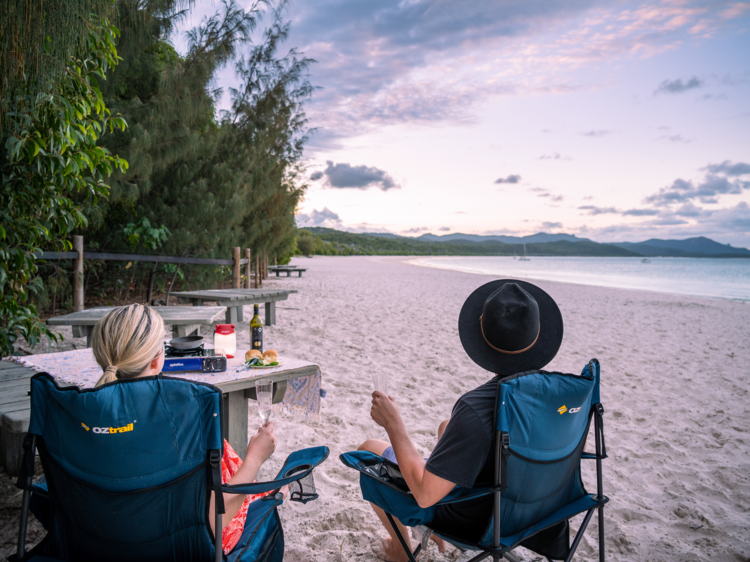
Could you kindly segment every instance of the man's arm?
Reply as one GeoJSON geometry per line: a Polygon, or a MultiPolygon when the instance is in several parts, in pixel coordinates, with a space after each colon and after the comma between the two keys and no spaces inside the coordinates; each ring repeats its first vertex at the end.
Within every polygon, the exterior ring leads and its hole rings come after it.
{"type": "Polygon", "coordinates": [[[426,470],[426,463],[409,437],[395,400],[376,390],[373,395],[371,415],[374,421],[386,429],[399,464],[399,468],[409,488],[420,507],[424,508],[432,506],[444,498],[455,487],[454,483],[437,476],[426,470]]]}

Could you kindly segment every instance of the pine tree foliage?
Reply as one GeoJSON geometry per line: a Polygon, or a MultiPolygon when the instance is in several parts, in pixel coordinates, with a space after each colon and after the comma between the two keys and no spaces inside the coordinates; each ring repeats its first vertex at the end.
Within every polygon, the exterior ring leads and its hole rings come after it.
{"type": "Polygon", "coordinates": [[[0,90],[6,103],[0,104],[0,128],[5,120],[5,114],[10,108],[8,101],[29,92],[39,92],[50,93],[60,79],[71,57],[80,50],[93,26],[90,22],[97,21],[102,17],[112,17],[114,9],[114,0],[0,0],[0,90]]]}
{"type": "Polygon", "coordinates": [[[167,34],[181,13],[167,0],[152,1],[148,19],[137,13],[120,13],[121,31],[120,52],[132,54],[112,74],[105,93],[109,105],[128,119],[129,129],[106,138],[106,146],[131,162],[129,170],[115,178],[109,204],[90,209],[92,227],[85,235],[104,247],[115,250],[125,249],[122,226],[144,216],[154,225],[165,225],[172,234],[160,251],[168,255],[229,257],[232,247],[239,246],[270,255],[292,254],[295,230],[294,213],[306,187],[302,180],[302,150],[308,134],[303,105],[313,91],[306,77],[311,60],[292,50],[280,57],[279,50],[290,29],[283,19],[284,4],[271,11],[271,23],[259,44],[252,44],[252,37],[265,4],[259,3],[244,11],[234,0],[223,1],[218,12],[188,33],[189,50],[183,58],[167,43],[167,34]],[[232,63],[242,86],[230,91],[231,109],[217,113],[214,108],[222,92],[215,82],[217,72],[232,63]],[[142,32],[146,21],[150,32],[142,32]]]}

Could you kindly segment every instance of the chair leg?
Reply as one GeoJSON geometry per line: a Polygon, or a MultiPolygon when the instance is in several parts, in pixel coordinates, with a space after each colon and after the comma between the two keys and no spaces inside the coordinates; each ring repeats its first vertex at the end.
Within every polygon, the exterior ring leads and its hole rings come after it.
{"type": "Polygon", "coordinates": [[[599,509],[599,562],[604,562],[604,506],[600,506],[599,509]]]}
{"type": "Polygon", "coordinates": [[[416,562],[416,557],[419,553],[421,549],[421,544],[419,544],[413,553],[411,551],[401,533],[396,523],[391,514],[385,512],[389,522],[394,530],[397,537],[403,549],[409,558],[410,562],[416,562]]]}
{"type": "Polygon", "coordinates": [[[578,546],[589,523],[594,512],[594,507],[588,511],[586,516],[583,521],[575,538],[565,562],[569,562],[571,561],[578,546]]]}
{"type": "Polygon", "coordinates": [[[514,555],[509,552],[506,553],[502,556],[510,562],[520,562],[519,559],[514,556],[516,555],[514,555]]]}

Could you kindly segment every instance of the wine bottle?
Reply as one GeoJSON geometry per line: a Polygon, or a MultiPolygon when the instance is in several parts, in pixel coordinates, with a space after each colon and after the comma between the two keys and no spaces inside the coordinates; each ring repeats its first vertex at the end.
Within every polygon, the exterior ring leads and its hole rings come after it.
{"type": "Polygon", "coordinates": [[[254,315],[250,323],[251,337],[251,348],[260,352],[263,353],[263,322],[259,315],[259,304],[254,304],[254,315]]]}

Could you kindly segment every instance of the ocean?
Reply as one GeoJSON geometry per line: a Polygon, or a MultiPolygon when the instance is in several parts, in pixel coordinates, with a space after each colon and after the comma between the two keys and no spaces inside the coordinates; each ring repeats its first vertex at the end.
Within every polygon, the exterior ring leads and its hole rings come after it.
{"type": "Polygon", "coordinates": [[[645,264],[640,258],[576,257],[531,257],[528,262],[510,257],[426,257],[412,260],[417,265],[511,278],[536,279],[617,288],[634,289],[668,293],[746,301],[750,301],[750,259],[652,258],[645,264]]]}

